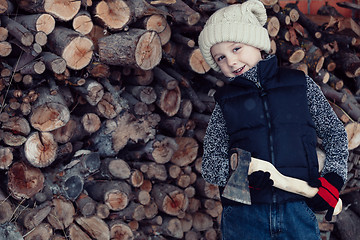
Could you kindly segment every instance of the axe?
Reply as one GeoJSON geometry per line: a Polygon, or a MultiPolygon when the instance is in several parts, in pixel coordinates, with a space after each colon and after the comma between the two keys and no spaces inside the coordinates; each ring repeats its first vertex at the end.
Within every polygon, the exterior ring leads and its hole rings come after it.
{"type": "MultiPolygon", "coordinates": [[[[261,170],[262,171],[270,173],[270,177],[274,182],[273,186],[282,190],[304,196],[308,198],[314,197],[320,189],[310,186],[306,181],[283,175],[269,162],[252,157],[249,152],[237,148],[236,151],[231,155],[229,164],[230,166],[230,177],[227,184],[224,189],[222,196],[232,200],[246,204],[251,206],[251,201],[249,188],[249,184],[247,176],[253,172],[261,170]]],[[[342,209],[342,201],[340,198],[332,214],[336,215],[340,213],[342,209]]]]}

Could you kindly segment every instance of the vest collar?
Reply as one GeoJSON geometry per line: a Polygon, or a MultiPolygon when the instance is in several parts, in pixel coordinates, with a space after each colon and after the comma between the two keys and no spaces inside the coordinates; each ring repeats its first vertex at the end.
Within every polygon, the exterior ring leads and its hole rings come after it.
{"type": "Polygon", "coordinates": [[[257,75],[257,79],[249,79],[250,75],[253,76],[253,74],[247,75],[246,72],[243,74],[234,78],[229,82],[230,84],[245,86],[250,84],[251,85],[255,82],[259,82],[263,85],[265,83],[267,79],[272,79],[277,73],[277,66],[278,68],[277,57],[274,55],[272,55],[260,61],[259,61],[257,65],[248,71],[256,71],[255,75],[257,75]]]}

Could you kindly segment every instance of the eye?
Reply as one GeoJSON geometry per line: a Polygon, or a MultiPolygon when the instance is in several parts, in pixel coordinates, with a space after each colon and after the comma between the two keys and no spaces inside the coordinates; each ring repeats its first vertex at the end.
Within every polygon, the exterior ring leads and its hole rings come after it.
{"type": "Polygon", "coordinates": [[[219,62],[225,58],[225,56],[221,56],[216,59],[217,61],[218,62],[219,62]]]}
{"type": "Polygon", "coordinates": [[[233,52],[238,52],[236,51],[240,50],[240,47],[235,47],[233,50],[233,52]]]}

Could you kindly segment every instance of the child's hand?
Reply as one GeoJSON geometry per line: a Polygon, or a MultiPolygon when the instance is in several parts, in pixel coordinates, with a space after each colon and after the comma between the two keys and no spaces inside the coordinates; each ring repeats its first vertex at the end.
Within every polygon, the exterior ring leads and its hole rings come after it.
{"type": "Polygon", "coordinates": [[[249,185],[249,187],[258,190],[265,188],[266,188],[273,185],[273,180],[270,179],[270,173],[268,172],[260,171],[256,171],[248,175],[249,185]]]}
{"type": "Polygon", "coordinates": [[[329,173],[317,179],[317,181],[308,184],[314,187],[318,187],[319,189],[318,193],[312,198],[307,201],[308,206],[315,211],[322,211],[327,210],[327,213],[325,217],[326,220],[329,221],[332,219],[333,212],[336,205],[339,199],[339,192],[343,185],[343,181],[341,177],[334,173],[329,173]]]}

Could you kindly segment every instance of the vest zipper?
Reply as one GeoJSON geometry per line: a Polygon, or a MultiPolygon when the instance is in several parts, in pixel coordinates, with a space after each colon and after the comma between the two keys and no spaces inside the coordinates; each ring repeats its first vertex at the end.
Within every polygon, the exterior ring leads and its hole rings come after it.
{"type": "MultiPolygon", "coordinates": [[[[265,112],[265,116],[266,116],[269,133],[270,153],[271,163],[275,166],[274,144],[273,140],[272,129],[272,125],[270,119],[270,114],[267,99],[264,97],[268,94],[266,92],[261,85],[259,81],[255,81],[257,82],[254,82],[256,86],[260,91],[260,95],[262,100],[265,112]]],[[[274,187],[273,189],[273,195],[272,193],[273,198],[273,202],[277,202],[276,198],[276,194],[274,194],[274,187]]]]}

